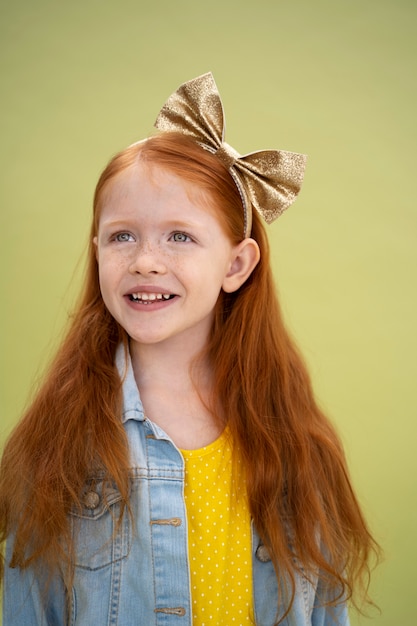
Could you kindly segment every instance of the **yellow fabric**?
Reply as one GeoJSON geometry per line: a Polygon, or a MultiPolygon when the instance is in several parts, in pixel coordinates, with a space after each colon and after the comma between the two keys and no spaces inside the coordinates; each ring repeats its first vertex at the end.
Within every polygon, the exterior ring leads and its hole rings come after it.
{"type": "Polygon", "coordinates": [[[232,474],[232,450],[227,434],[223,433],[217,440],[208,446],[197,450],[182,450],[186,468],[185,497],[188,520],[188,535],[193,615],[193,626],[215,625],[220,626],[242,625],[253,623],[253,604],[250,518],[243,480],[240,472],[234,481],[232,474]]]}

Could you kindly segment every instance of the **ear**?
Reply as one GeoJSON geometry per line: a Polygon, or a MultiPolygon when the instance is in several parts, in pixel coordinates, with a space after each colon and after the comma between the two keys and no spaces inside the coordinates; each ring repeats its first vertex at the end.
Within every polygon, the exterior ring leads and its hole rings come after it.
{"type": "Polygon", "coordinates": [[[93,239],[93,243],[95,251],[95,254],[97,262],[98,262],[98,239],[96,235],[93,239]]]}
{"type": "Polygon", "coordinates": [[[224,279],[222,286],[225,292],[231,293],[237,290],[249,277],[259,261],[260,257],[259,247],[256,241],[251,238],[246,238],[233,249],[230,269],[229,270],[224,279]]]}

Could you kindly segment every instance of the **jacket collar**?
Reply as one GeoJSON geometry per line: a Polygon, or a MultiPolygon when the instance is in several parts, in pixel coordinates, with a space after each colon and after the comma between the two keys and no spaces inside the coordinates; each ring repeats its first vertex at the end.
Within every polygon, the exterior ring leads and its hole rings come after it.
{"type": "Polygon", "coordinates": [[[126,351],[124,345],[120,344],[117,348],[115,358],[115,362],[118,372],[123,384],[122,390],[123,394],[123,403],[122,424],[131,419],[138,421],[145,421],[144,411],[138,388],[135,379],[130,355],[129,351],[126,351]]]}

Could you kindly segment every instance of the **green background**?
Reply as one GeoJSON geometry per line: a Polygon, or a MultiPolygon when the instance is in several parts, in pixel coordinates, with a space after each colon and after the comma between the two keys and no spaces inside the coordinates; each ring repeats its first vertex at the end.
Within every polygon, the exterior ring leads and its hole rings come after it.
{"type": "MultiPolygon", "coordinates": [[[[0,0],[1,75],[0,92],[1,260],[1,440],[11,431],[60,335],[81,279],[93,189],[100,171],[112,153],[149,134],[159,108],[179,84],[211,69],[225,104],[228,142],[241,152],[273,147],[308,153],[309,159],[303,190],[297,203],[270,228],[275,273],[287,321],[309,363],[318,397],[341,432],[357,490],[375,534],[385,550],[385,562],[376,572],[371,592],[383,611],[369,620],[383,626],[415,626],[414,572],[417,559],[416,436],[416,213],[415,209],[416,91],[416,3],[410,0],[313,0],[152,1],[58,0],[0,0]]],[[[369,623],[352,615],[352,624],[369,623]]]]}

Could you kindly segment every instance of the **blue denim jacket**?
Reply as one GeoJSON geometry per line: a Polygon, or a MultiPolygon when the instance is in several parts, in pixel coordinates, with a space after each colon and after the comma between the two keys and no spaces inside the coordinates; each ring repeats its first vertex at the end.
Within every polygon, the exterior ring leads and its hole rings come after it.
{"type": "MultiPolygon", "coordinates": [[[[121,524],[115,529],[119,516],[120,496],[116,488],[97,482],[85,487],[82,512],[72,512],[71,522],[77,535],[76,566],[73,586],[69,600],[70,611],[69,624],[84,626],[192,626],[191,600],[187,540],[187,518],[183,495],[184,481],[184,465],[181,453],[163,431],[145,417],[130,363],[125,373],[123,350],[119,350],[117,357],[118,368],[124,377],[124,401],[123,420],[130,445],[132,470],[131,495],[131,517],[126,510],[121,524]]],[[[3,610],[3,626],[60,626],[66,623],[65,614],[66,598],[60,580],[54,580],[46,597],[38,590],[42,583],[30,572],[6,567],[3,610]]],[[[278,587],[273,567],[254,527],[252,533],[253,584],[255,617],[257,626],[271,626],[275,623],[278,600],[278,587]]],[[[349,626],[346,605],[330,609],[324,606],[315,607],[317,594],[321,596],[318,583],[310,582],[300,576],[297,580],[297,591],[292,610],[282,626],[349,626]]],[[[284,605],[280,609],[283,615],[284,605]]]]}

